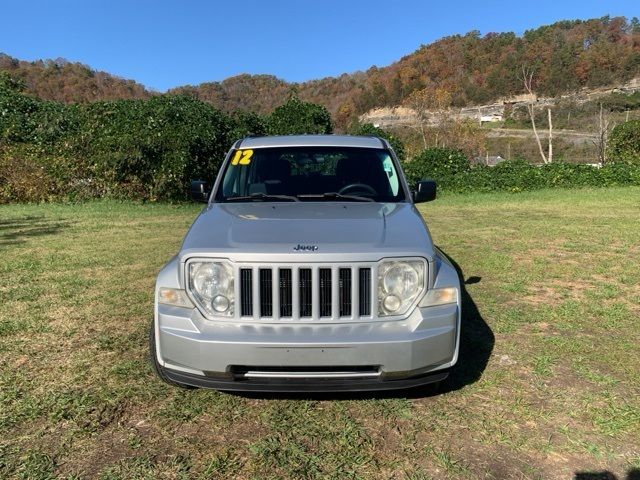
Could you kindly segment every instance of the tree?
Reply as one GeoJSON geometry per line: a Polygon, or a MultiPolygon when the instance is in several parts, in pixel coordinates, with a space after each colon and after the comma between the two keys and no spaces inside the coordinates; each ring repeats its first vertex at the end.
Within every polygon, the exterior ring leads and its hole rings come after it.
{"type": "Polygon", "coordinates": [[[315,104],[301,101],[297,96],[291,96],[284,104],[276,108],[270,116],[268,120],[268,132],[272,135],[303,134],[327,134],[332,133],[333,127],[330,114],[325,107],[315,104]]]}
{"type": "Polygon", "coordinates": [[[344,131],[348,130],[348,126],[352,123],[357,121],[357,117],[355,105],[350,101],[344,103],[339,107],[337,112],[334,116],[336,128],[340,131],[344,131]]]}
{"type": "MultiPolygon", "coordinates": [[[[441,87],[429,86],[411,93],[404,104],[413,110],[416,118],[416,128],[420,131],[423,140],[424,148],[428,147],[426,138],[425,127],[434,116],[437,123],[441,123],[446,115],[451,104],[452,95],[448,89],[441,87]]],[[[438,137],[436,134],[435,141],[435,146],[438,147],[438,137]]]]}
{"type": "Polygon", "coordinates": [[[265,117],[255,113],[239,110],[231,113],[231,120],[234,126],[231,135],[232,139],[237,139],[249,136],[262,136],[267,134],[267,123],[265,117]]]}
{"type": "Polygon", "coordinates": [[[597,137],[593,142],[596,148],[598,159],[601,165],[604,165],[607,161],[607,143],[611,125],[609,111],[605,114],[603,110],[603,105],[601,102],[597,122],[597,137]]]}
{"type": "Polygon", "coordinates": [[[535,113],[533,100],[536,96],[533,90],[533,81],[535,70],[531,67],[527,67],[523,65],[521,72],[521,78],[525,89],[528,93],[530,98],[527,108],[531,121],[533,130],[542,160],[546,164],[552,162],[553,158],[552,133],[552,120],[551,109],[548,107],[548,116],[549,130],[548,157],[544,152],[535,122],[535,113]]]}
{"type": "Polygon", "coordinates": [[[640,164],[640,120],[632,120],[618,125],[613,129],[609,138],[608,153],[608,159],[615,162],[620,161],[640,164]]]}
{"type": "Polygon", "coordinates": [[[475,122],[468,119],[456,120],[445,121],[440,127],[440,132],[436,132],[439,136],[439,147],[461,150],[468,158],[476,157],[486,150],[486,130],[482,128],[475,122]]]}
{"type": "Polygon", "coordinates": [[[4,71],[0,71],[0,92],[13,93],[20,93],[24,91],[26,87],[25,83],[20,80],[15,78],[8,73],[4,71]]]}

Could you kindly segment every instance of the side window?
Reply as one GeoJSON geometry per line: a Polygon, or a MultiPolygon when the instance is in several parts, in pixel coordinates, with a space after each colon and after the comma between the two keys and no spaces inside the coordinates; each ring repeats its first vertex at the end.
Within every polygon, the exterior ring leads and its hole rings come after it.
{"type": "Polygon", "coordinates": [[[397,173],[395,170],[393,163],[391,159],[388,155],[385,155],[383,162],[383,168],[387,175],[392,192],[393,195],[396,196],[399,190],[399,181],[397,173]]]}
{"type": "Polygon", "coordinates": [[[223,180],[223,192],[225,196],[232,196],[237,193],[237,189],[238,171],[232,171],[228,171],[223,180]]]}

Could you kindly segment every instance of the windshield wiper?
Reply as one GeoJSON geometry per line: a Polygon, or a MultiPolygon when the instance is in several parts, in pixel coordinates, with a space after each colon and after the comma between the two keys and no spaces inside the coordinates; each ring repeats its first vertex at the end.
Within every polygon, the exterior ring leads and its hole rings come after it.
{"type": "Polygon", "coordinates": [[[298,195],[298,198],[305,199],[311,199],[315,198],[326,199],[338,199],[356,201],[375,202],[375,200],[369,197],[359,196],[357,195],[341,194],[337,192],[326,192],[321,194],[306,194],[298,195]]]}
{"type": "Polygon", "coordinates": [[[298,202],[299,200],[294,196],[288,195],[268,194],[261,192],[256,192],[249,195],[244,196],[228,197],[224,200],[228,202],[238,201],[242,201],[269,200],[273,200],[294,201],[298,202]]]}

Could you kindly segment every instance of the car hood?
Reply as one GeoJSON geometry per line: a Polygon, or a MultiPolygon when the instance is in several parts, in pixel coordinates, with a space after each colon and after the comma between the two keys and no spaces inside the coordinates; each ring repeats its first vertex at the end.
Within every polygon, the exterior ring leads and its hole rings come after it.
{"type": "Polygon", "coordinates": [[[418,256],[433,257],[433,245],[427,228],[415,207],[408,203],[303,202],[217,203],[208,205],[195,221],[186,236],[181,251],[182,258],[200,255],[218,255],[237,260],[267,261],[292,260],[283,256],[303,257],[305,261],[336,261],[376,260],[385,256],[418,256]],[[264,258],[264,254],[275,255],[280,258],[264,258]],[[349,258],[338,258],[339,254],[348,254],[349,258]]]}

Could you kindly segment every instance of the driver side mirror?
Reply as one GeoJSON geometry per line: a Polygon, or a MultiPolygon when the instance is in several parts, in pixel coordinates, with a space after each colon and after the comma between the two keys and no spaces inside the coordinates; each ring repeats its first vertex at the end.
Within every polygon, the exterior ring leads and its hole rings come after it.
{"type": "Polygon", "coordinates": [[[422,180],[417,183],[416,191],[413,192],[413,197],[414,203],[419,203],[431,201],[436,199],[436,182],[432,180],[422,180]]]}
{"type": "Polygon", "coordinates": [[[210,189],[206,181],[196,180],[192,180],[190,188],[191,200],[198,202],[207,203],[210,193],[210,189]]]}

